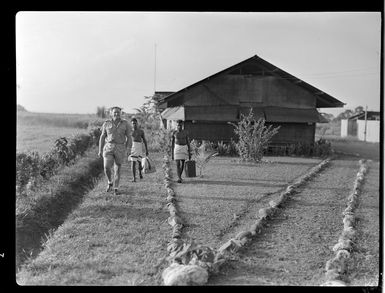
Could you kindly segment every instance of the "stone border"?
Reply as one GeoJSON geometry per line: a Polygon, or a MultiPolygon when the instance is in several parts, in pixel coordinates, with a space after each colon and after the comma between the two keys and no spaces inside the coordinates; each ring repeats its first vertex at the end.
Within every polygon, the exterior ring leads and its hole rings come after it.
{"type": "Polygon", "coordinates": [[[349,259],[354,248],[354,239],[356,232],[354,225],[355,223],[355,211],[358,205],[358,199],[361,189],[362,184],[368,169],[368,167],[364,159],[359,160],[360,168],[355,180],[352,193],[348,197],[348,202],[347,207],[342,214],[343,214],[343,225],[344,227],[336,245],[332,249],[335,253],[335,257],[326,262],[325,270],[326,280],[321,286],[348,286],[342,279],[342,275],[346,272],[346,261],[349,259]]]}
{"type": "MultiPolygon", "coordinates": [[[[291,195],[295,193],[295,189],[299,187],[318,173],[328,164],[332,158],[328,157],[316,166],[308,173],[300,177],[292,184],[288,186],[284,192],[282,192],[277,202],[273,201],[269,201],[269,207],[260,209],[257,215],[257,219],[248,231],[242,231],[222,245],[220,248],[214,251],[210,248],[201,246],[201,250],[207,250],[212,257],[209,261],[205,255],[196,257],[190,260],[189,264],[180,264],[174,260],[162,273],[162,277],[165,285],[202,285],[207,284],[209,273],[217,272],[227,259],[227,254],[236,252],[260,232],[265,223],[291,195]]],[[[165,175],[165,184],[167,192],[167,206],[170,212],[169,223],[173,228],[173,237],[166,250],[170,253],[171,260],[181,250],[189,251],[181,238],[183,222],[180,218],[175,204],[176,202],[175,193],[171,187],[171,173],[169,157],[165,155],[163,167],[165,175]]]]}
{"type": "Polygon", "coordinates": [[[268,207],[260,209],[257,214],[257,219],[248,231],[242,231],[238,233],[235,237],[230,239],[219,248],[217,252],[217,259],[223,258],[226,252],[235,252],[245,245],[248,242],[258,233],[260,233],[263,226],[269,218],[271,218],[274,214],[290,196],[295,193],[295,189],[301,186],[307,181],[313,177],[325,167],[330,162],[331,158],[327,158],[320,163],[316,166],[308,173],[300,177],[292,184],[287,187],[286,190],[281,193],[278,201],[271,200],[268,207]]]}
{"type": "Polygon", "coordinates": [[[176,198],[175,193],[172,187],[172,176],[169,157],[166,155],[163,160],[164,160],[162,167],[164,172],[164,182],[167,194],[166,200],[167,204],[166,205],[169,211],[170,215],[167,221],[172,226],[173,230],[172,235],[172,239],[168,245],[167,250],[172,257],[184,243],[181,239],[183,226],[183,221],[179,215],[176,202],[176,198]]]}

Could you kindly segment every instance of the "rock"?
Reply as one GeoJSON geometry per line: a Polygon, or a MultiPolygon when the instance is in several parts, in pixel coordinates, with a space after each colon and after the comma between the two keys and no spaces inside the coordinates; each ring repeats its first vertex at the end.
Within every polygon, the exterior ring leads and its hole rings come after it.
{"type": "Polygon", "coordinates": [[[172,204],[168,206],[168,209],[171,216],[172,216],[176,215],[177,211],[177,210],[174,204],[172,204]]]}
{"type": "Polygon", "coordinates": [[[333,248],[332,250],[335,252],[339,250],[344,250],[351,251],[352,249],[352,242],[349,240],[343,240],[341,239],[333,248]]]}
{"type": "Polygon", "coordinates": [[[229,240],[223,244],[218,250],[219,254],[220,253],[223,251],[228,251],[231,247],[233,244],[231,240],[229,240]]]}
{"type": "Polygon", "coordinates": [[[344,271],[344,267],[340,260],[336,259],[338,258],[334,258],[332,259],[327,261],[325,268],[326,271],[331,270],[335,270],[339,273],[342,273],[344,271]]]}
{"type": "Polygon", "coordinates": [[[269,201],[269,206],[272,208],[277,208],[278,206],[278,202],[277,204],[274,200],[270,200],[272,201],[269,201]]]}
{"type": "Polygon", "coordinates": [[[168,218],[168,222],[171,226],[175,227],[174,226],[178,224],[181,225],[183,224],[183,222],[181,218],[175,215],[176,216],[171,216],[168,218]]]}
{"type": "Polygon", "coordinates": [[[170,196],[174,197],[175,195],[175,191],[174,193],[173,189],[169,188],[167,188],[167,194],[170,196]]]}
{"type": "Polygon", "coordinates": [[[259,218],[264,219],[269,217],[274,213],[274,209],[270,208],[263,208],[258,211],[258,214],[259,218]]]}
{"type": "Polygon", "coordinates": [[[243,231],[239,232],[236,236],[235,239],[241,240],[241,239],[246,237],[246,238],[251,236],[251,232],[249,231],[243,231]]]}
{"type": "Polygon", "coordinates": [[[286,188],[286,192],[291,194],[292,193],[294,192],[295,188],[291,185],[290,185],[286,188]]]}
{"type": "Polygon", "coordinates": [[[320,285],[322,286],[347,286],[346,283],[342,282],[344,281],[338,280],[331,280],[327,281],[324,283],[320,285]]]}
{"type": "Polygon", "coordinates": [[[250,232],[251,232],[253,236],[263,227],[263,221],[261,219],[257,219],[259,220],[256,220],[254,224],[250,227],[250,232]]]}
{"type": "Polygon", "coordinates": [[[327,280],[334,280],[338,278],[339,278],[339,274],[337,270],[335,269],[329,269],[328,271],[327,269],[325,275],[327,280]]]}
{"type": "Polygon", "coordinates": [[[344,260],[350,257],[350,255],[349,251],[342,249],[338,251],[336,257],[336,258],[340,260],[344,260]]]}
{"type": "Polygon", "coordinates": [[[178,286],[199,285],[203,285],[207,283],[208,277],[208,272],[200,266],[196,265],[183,265],[175,263],[171,265],[163,271],[162,276],[165,285],[170,286],[178,286]]]}
{"type": "Polygon", "coordinates": [[[354,227],[354,216],[348,215],[346,215],[343,220],[344,229],[347,229],[351,227],[354,227]]]}
{"type": "Polygon", "coordinates": [[[174,230],[172,233],[172,238],[175,239],[180,239],[182,235],[182,231],[178,230],[174,230]]]}
{"type": "Polygon", "coordinates": [[[281,193],[280,198],[279,196],[278,203],[280,204],[286,201],[289,197],[289,193],[286,192],[282,192],[284,193],[281,193]]]}
{"type": "Polygon", "coordinates": [[[176,202],[176,198],[172,196],[167,196],[166,199],[167,202],[171,203],[175,203],[176,202]]]}
{"type": "Polygon", "coordinates": [[[345,227],[341,235],[342,239],[343,238],[352,240],[354,237],[356,233],[356,232],[353,227],[347,227],[346,229],[345,227]]]}

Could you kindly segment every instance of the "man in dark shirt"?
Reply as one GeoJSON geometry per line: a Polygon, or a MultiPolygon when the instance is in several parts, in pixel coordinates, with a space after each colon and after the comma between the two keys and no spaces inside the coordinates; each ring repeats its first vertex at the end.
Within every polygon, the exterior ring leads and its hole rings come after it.
{"type": "Polygon", "coordinates": [[[173,132],[172,139],[172,159],[176,161],[177,173],[178,178],[177,182],[179,183],[183,182],[181,177],[184,167],[185,160],[191,159],[190,145],[188,135],[186,131],[182,128],[183,124],[183,120],[177,120],[177,129],[173,132]]]}

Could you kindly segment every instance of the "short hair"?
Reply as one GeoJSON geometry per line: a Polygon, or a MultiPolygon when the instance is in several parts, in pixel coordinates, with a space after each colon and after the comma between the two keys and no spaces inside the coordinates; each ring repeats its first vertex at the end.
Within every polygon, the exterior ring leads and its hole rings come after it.
{"type": "Polygon", "coordinates": [[[137,122],[137,119],[135,118],[133,118],[132,117],[131,122],[137,122]]]}
{"type": "Polygon", "coordinates": [[[118,109],[120,112],[122,109],[123,108],[116,106],[114,106],[110,108],[110,111],[113,111],[114,109],[118,109]]]}
{"type": "Polygon", "coordinates": [[[177,124],[183,124],[183,120],[177,120],[177,124]]]}

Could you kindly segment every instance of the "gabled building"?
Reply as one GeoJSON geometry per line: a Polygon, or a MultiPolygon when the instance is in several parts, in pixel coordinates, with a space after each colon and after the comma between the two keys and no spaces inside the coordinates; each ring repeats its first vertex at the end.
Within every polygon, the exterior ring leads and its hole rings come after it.
{"type": "Polygon", "coordinates": [[[349,136],[356,137],[361,141],[374,142],[380,142],[380,111],[366,111],[359,113],[352,116],[347,119],[341,119],[341,137],[345,137],[349,136]]]}
{"type": "Polygon", "coordinates": [[[343,107],[344,103],[307,83],[295,77],[255,55],[246,60],[210,76],[176,92],[170,94],[159,100],[159,106],[164,109],[161,114],[165,127],[173,127],[173,121],[180,119],[185,121],[185,128],[193,139],[213,141],[229,141],[235,137],[232,125],[227,122],[238,122],[242,114],[248,114],[251,107],[256,118],[264,118],[267,125],[281,126],[279,133],[273,137],[272,143],[281,144],[287,144],[301,142],[313,142],[315,134],[315,123],[328,122],[318,113],[317,108],[326,108],[343,107]]]}

